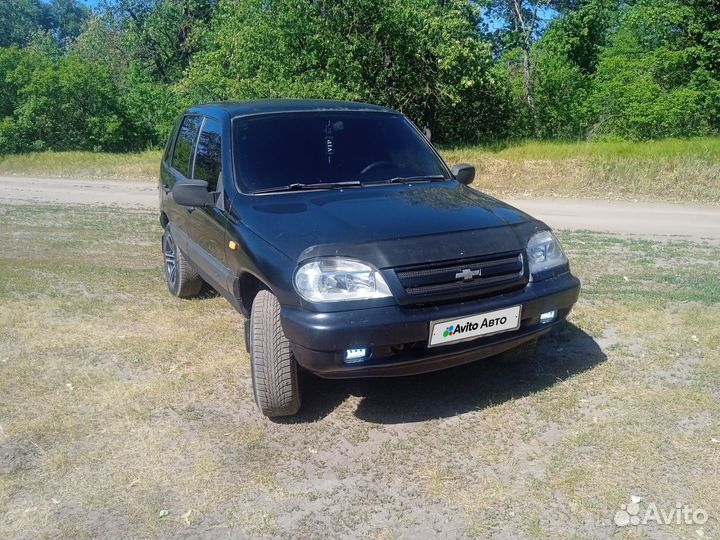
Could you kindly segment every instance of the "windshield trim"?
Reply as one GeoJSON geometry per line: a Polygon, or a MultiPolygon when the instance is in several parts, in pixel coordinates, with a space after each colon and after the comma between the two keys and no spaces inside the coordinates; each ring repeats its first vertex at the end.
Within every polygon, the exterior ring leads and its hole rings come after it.
{"type": "MultiPolygon", "coordinates": [[[[386,115],[397,116],[407,123],[419,136],[421,140],[439,162],[447,176],[446,180],[451,180],[455,178],[447,164],[433,145],[419,128],[406,116],[400,112],[391,110],[357,109],[349,109],[340,108],[314,109],[299,109],[293,110],[250,113],[230,117],[230,156],[232,162],[233,182],[238,193],[245,196],[262,196],[302,192],[303,190],[280,191],[260,193],[246,190],[241,180],[237,165],[236,151],[237,152],[235,123],[244,119],[249,118],[290,114],[315,114],[336,113],[386,115]]],[[[394,185],[385,183],[365,184],[363,185],[394,185]]]]}

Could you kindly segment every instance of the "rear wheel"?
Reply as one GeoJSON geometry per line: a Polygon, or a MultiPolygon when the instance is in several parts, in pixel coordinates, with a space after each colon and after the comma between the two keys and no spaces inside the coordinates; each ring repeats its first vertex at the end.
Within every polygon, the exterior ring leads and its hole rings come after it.
{"type": "Polygon", "coordinates": [[[169,291],[175,296],[185,298],[197,295],[200,291],[202,287],[203,281],[197,272],[178,248],[168,228],[166,228],[163,235],[162,242],[165,275],[169,291]]]}
{"type": "Polygon", "coordinates": [[[250,320],[250,345],[252,381],[255,400],[262,413],[267,417],[289,416],[297,413],[301,404],[297,363],[291,350],[289,342],[285,336],[280,321],[280,305],[276,297],[266,289],[258,293],[253,301],[250,320]]]}
{"type": "Polygon", "coordinates": [[[509,364],[518,364],[532,359],[535,355],[537,345],[539,337],[536,337],[529,341],[525,342],[518,346],[502,353],[498,355],[497,360],[502,363],[509,364]]]}

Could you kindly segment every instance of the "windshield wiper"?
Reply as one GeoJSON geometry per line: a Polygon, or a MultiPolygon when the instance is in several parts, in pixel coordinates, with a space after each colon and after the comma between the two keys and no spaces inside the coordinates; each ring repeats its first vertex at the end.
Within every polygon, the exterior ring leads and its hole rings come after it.
{"type": "Polygon", "coordinates": [[[395,183],[404,183],[420,181],[429,181],[427,182],[444,181],[448,179],[443,175],[417,175],[419,176],[400,177],[396,177],[385,180],[366,182],[366,184],[372,184],[395,183]]]}
{"type": "Polygon", "coordinates": [[[362,187],[362,183],[358,181],[352,180],[354,181],[309,183],[292,183],[287,185],[271,187],[253,191],[252,193],[256,194],[278,192],[324,189],[334,189],[346,187],[362,187]]]}

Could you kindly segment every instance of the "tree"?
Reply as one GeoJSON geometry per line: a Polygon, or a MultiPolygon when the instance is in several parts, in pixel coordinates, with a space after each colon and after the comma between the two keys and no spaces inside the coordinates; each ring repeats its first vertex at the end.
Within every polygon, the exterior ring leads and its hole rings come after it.
{"type": "Polygon", "coordinates": [[[161,145],[182,106],[206,100],[281,97],[352,99],[382,104],[406,113],[434,142],[465,143],[534,136],[548,138],[603,137],[636,139],[713,134],[720,130],[720,0],[107,0],[91,13],[76,0],[5,0],[0,3],[0,152],[50,148],[123,149],[161,145]],[[489,32],[480,11],[486,5],[496,30],[489,32]]]}
{"type": "Polygon", "coordinates": [[[692,5],[676,0],[639,0],[634,5],[623,8],[616,27],[600,54],[590,103],[594,117],[592,135],[611,135],[629,139],[641,139],[705,135],[716,133],[720,127],[720,80],[707,68],[713,64],[706,49],[699,44],[690,30],[701,25],[702,15],[692,5]]]}
{"type": "Polygon", "coordinates": [[[584,137],[591,120],[591,112],[588,105],[588,100],[601,51],[606,44],[610,29],[616,19],[619,6],[617,0],[587,0],[582,6],[555,19],[533,47],[533,62],[536,67],[533,73],[533,83],[536,105],[536,133],[543,138],[559,137],[566,138],[584,137]]]}
{"type": "Polygon", "coordinates": [[[14,74],[23,59],[23,52],[15,46],[8,48],[0,48],[0,119],[12,116],[17,102],[19,85],[15,79],[14,74]]]}
{"type": "Polygon", "coordinates": [[[27,150],[125,150],[135,148],[138,141],[108,66],[98,63],[88,63],[74,53],[65,54],[53,37],[47,34],[37,34],[28,47],[0,55],[0,68],[4,81],[3,87],[12,101],[11,116],[5,116],[0,125],[0,152],[27,150]]]}
{"type": "Polygon", "coordinates": [[[48,6],[39,0],[3,0],[0,4],[0,47],[7,47],[11,45],[25,46],[30,42],[34,32],[52,30],[52,21],[48,6]]]}
{"type": "Polygon", "coordinates": [[[55,34],[61,45],[67,44],[68,40],[77,37],[83,29],[83,24],[90,14],[90,10],[76,0],[51,0],[48,9],[52,30],[55,34]]]}
{"type": "Polygon", "coordinates": [[[73,38],[80,33],[84,21],[89,15],[89,9],[74,0],[52,0],[48,3],[38,0],[3,0],[0,4],[0,47],[6,47],[12,45],[24,46],[31,42],[34,32],[51,32],[61,45],[65,44],[68,38],[73,38]]]}
{"type": "Polygon", "coordinates": [[[191,38],[192,33],[196,28],[209,22],[215,10],[216,0],[106,0],[101,10],[117,33],[123,37],[123,47],[130,57],[140,65],[152,79],[166,84],[178,81],[188,66],[190,58],[196,49],[191,38]]]}
{"type": "Polygon", "coordinates": [[[692,24],[688,28],[689,40],[702,49],[703,53],[700,63],[702,67],[708,70],[715,78],[720,79],[720,0],[685,0],[684,4],[692,9],[694,15],[692,24]]]}
{"type": "MultiPolygon", "coordinates": [[[[376,102],[402,110],[434,137],[439,133],[448,140],[458,140],[458,131],[441,123],[448,113],[464,107],[467,102],[484,98],[494,90],[489,72],[492,63],[490,45],[478,35],[479,14],[474,6],[463,0],[366,0],[311,2],[304,0],[240,0],[222,2],[212,24],[202,32],[201,50],[193,57],[187,79],[180,85],[188,102],[210,99],[284,97],[304,97],[354,99],[376,102]]],[[[488,133],[486,123],[480,133],[488,133]]],[[[492,100],[488,100],[486,107],[492,107],[492,100]]]]}
{"type": "Polygon", "coordinates": [[[552,0],[494,0],[490,2],[488,14],[492,17],[505,23],[496,31],[500,36],[500,41],[505,49],[519,48],[521,52],[524,87],[524,98],[532,118],[535,114],[535,103],[533,85],[533,65],[531,56],[533,43],[537,38],[546,25],[548,15],[552,13],[556,5],[552,0]]]}
{"type": "Polygon", "coordinates": [[[573,11],[569,11],[552,21],[547,30],[538,41],[538,48],[550,54],[564,58],[576,66],[582,72],[590,75],[595,71],[601,49],[606,45],[610,29],[616,23],[620,4],[620,0],[586,0],[583,4],[573,11]]]}

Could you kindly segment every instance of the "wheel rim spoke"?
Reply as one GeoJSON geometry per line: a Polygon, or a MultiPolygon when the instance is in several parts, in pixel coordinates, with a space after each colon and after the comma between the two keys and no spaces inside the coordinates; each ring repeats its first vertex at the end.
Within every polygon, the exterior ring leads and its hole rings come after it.
{"type": "Polygon", "coordinates": [[[171,283],[175,283],[176,273],[176,256],[174,246],[170,239],[166,239],[164,253],[164,257],[168,279],[171,283]]]}

